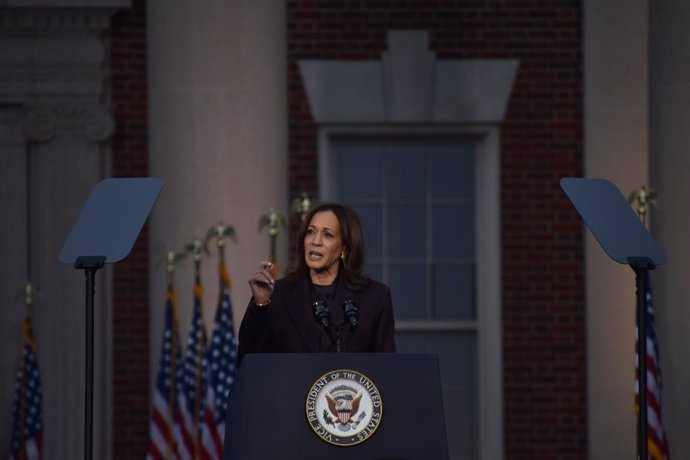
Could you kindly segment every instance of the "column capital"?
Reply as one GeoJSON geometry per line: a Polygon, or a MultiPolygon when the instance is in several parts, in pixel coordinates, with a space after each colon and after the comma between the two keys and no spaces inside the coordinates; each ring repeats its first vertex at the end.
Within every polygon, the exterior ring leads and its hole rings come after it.
{"type": "Polygon", "coordinates": [[[57,103],[50,105],[31,106],[27,110],[24,124],[27,137],[31,142],[43,143],[50,142],[59,132],[70,133],[73,137],[78,131],[91,142],[101,142],[110,138],[114,131],[114,116],[108,107],[95,105],[91,106],[77,105],[70,103],[57,103]]]}

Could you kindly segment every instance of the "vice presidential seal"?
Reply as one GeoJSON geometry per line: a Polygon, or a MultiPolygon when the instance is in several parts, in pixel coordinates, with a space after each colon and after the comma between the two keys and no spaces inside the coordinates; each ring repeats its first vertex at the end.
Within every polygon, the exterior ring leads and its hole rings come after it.
{"type": "Polygon", "coordinates": [[[376,386],[368,377],[356,371],[347,369],[337,369],[322,375],[312,386],[307,396],[306,405],[306,415],[309,423],[314,432],[324,441],[339,446],[350,446],[358,444],[369,438],[376,430],[381,422],[382,414],[382,399],[376,386]]]}

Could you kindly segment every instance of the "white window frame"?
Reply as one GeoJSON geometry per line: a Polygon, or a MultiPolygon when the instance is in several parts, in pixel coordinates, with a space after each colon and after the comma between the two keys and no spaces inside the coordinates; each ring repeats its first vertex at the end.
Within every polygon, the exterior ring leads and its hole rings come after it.
{"type": "Polygon", "coordinates": [[[356,141],[362,139],[388,139],[392,141],[436,138],[454,140],[470,140],[475,142],[476,213],[477,297],[477,321],[396,321],[396,331],[438,332],[446,330],[459,331],[475,331],[477,335],[478,357],[478,447],[481,460],[503,459],[503,411],[501,307],[501,251],[500,228],[500,129],[495,126],[442,127],[432,126],[397,126],[385,125],[375,126],[367,125],[334,126],[322,125],[319,130],[318,139],[319,180],[321,200],[332,200],[336,198],[336,147],[339,141],[356,141]]]}

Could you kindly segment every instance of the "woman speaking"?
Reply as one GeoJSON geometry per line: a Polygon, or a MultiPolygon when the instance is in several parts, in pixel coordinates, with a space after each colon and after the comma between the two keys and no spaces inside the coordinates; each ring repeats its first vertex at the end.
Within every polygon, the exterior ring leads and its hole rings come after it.
{"type": "Polygon", "coordinates": [[[362,274],[365,258],[364,238],[359,217],[352,209],[341,204],[325,203],[313,208],[306,217],[298,235],[296,262],[287,270],[285,278],[276,281],[272,275],[272,263],[260,262],[260,270],[248,281],[253,295],[240,326],[239,339],[239,360],[247,353],[262,352],[395,352],[394,323],[390,291],[387,286],[362,274]]]}

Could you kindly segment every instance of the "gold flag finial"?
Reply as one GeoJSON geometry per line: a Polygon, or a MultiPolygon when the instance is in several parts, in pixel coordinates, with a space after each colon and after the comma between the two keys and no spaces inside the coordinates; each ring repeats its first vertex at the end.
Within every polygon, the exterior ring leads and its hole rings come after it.
{"type": "Polygon", "coordinates": [[[222,248],[225,246],[225,238],[228,237],[236,243],[236,235],[234,227],[231,225],[226,225],[221,220],[218,224],[212,227],[208,230],[206,235],[205,244],[207,244],[212,238],[216,238],[217,247],[222,248]]]}
{"type": "Polygon", "coordinates": [[[215,238],[219,256],[220,262],[219,268],[221,272],[221,294],[224,286],[231,287],[231,280],[229,272],[225,264],[225,238],[229,237],[236,243],[237,241],[234,227],[230,225],[226,225],[221,220],[218,224],[212,227],[207,231],[206,242],[210,241],[213,238],[215,238]]]}
{"type": "Polygon", "coordinates": [[[34,302],[40,295],[40,290],[31,281],[27,281],[25,285],[21,288],[17,290],[16,298],[22,297],[25,305],[30,313],[33,306],[34,302]]]}
{"type": "Polygon", "coordinates": [[[203,240],[199,238],[195,238],[192,242],[185,245],[185,250],[189,253],[191,253],[195,262],[200,262],[202,259],[204,254],[210,255],[209,251],[207,247],[207,240],[203,240]]]}
{"type": "Polygon", "coordinates": [[[314,205],[314,201],[306,192],[302,192],[300,196],[295,198],[292,202],[291,207],[291,212],[294,216],[296,214],[300,216],[301,221],[304,221],[308,213],[314,205]]]}
{"type": "Polygon", "coordinates": [[[635,206],[636,213],[646,227],[647,225],[647,220],[649,213],[649,206],[656,206],[656,192],[652,189],[643,185],[640,189],[634,190],[631,192],[628,198],[629,203],[635,206]]]}
{"type": "Polygon", "coordinates": [[[186,253],[182,251],[178,251],[170,249],[167,252],[157,259],[156,264],[158,267],[161,263],[165,263],[165,268],[168,275],[168,285],[170,289],[172,287],[173,279],[173,275],[175,268],[178,263],[186,258],[186,253]]]}
{"type": "MultiPolygon", "coordinates": [[[[195,286],[199,286],[201,273],[201,262],[204,256],[205,255],[209,257],[210,253],[207,247],[207,241],[199,238],[195,238],[192,242],[185,245],[185,250],[192,255],[194,263],[194,271],[196,282],[195,286]]],[[[200,293],[197,297],[201,298],[200,293]]]]}
{"type": "Polygon", "coordinates": [[[26,306],[30,308],[32,306],[35,292],[35,288],[34,287],[30,281],[28,281],[25,285],[23,290],[24,296],[24,302],[26,306]]]}
{"type": "Polygon", "coordinates": [[[166,272],[173,273],[175,269],[176,264],[178,263],[186,257],[186,253],[180,251],[170,250],[165,254],[166,266],[166,272]]]}
{"type": "Polygon", "coordinates": [[[268,232],[270,237],[275,238],[279,232],[281,227],[285,228],[285,218],[280,214],[272,207],[265,214],[260,217],[259,222],[259,233],[266,227],[268,227],[268,232]]]}
{"type": "Polygon", "coordinates": [[[268,212],[260,217],[259,222],[259,232],[263,231],[263,228],[268,227],[270,246],[270,259],[273,266],[273,275],[277,277],[279,273],[279,270],[277,262],[276,249],[276,239],[281,227],[285,228],[286,225],[284,216],[275,211],[275,210],[272,206],[268,212]]]}

